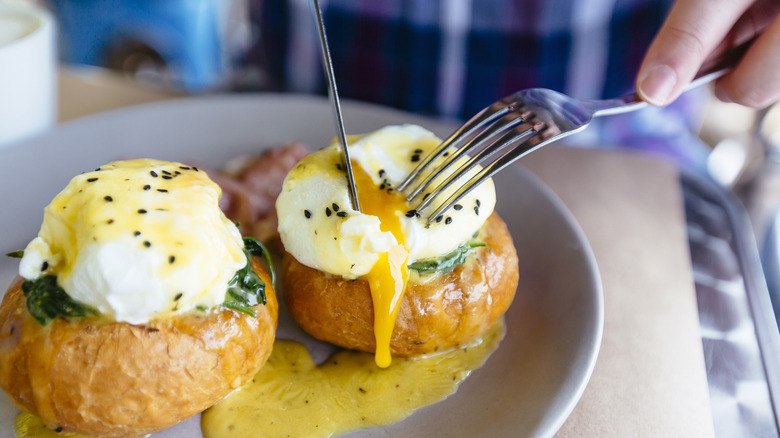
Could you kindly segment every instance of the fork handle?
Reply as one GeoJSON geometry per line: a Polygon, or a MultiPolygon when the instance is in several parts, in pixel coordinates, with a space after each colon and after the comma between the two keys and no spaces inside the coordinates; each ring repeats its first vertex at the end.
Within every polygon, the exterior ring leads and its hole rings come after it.
{"type": "MultiPolygon", "coordinates": [[[[707,60],[691,82],[684,88],[683,92],[685,92],[718,79],[727,73],[738,63],[758,36],[756,36],[738,45],[724,51],[717,56],[707,60]]],[[[611,115],[624,113],[639,109],[648,104],[640,98],[638,94],[635,92],[617,98],[591,102],[594,116],[611,115]]]]}

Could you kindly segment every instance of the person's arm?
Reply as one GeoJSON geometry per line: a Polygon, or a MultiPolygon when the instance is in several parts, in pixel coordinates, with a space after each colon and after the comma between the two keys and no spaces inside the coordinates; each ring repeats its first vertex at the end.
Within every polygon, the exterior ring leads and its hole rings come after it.
{"type": "Polygon", "coordinates": [[[736,68],[716,82],[716,96],[722,100],[729,101],[756,108],[761,108],[780,100],[780,14],[780,3],[776,0],[678,0],[671,10],[666,20],[647,52],[637,76],[636,86],[640,97],[654,105],[666,105],[675,99],[693,78],[703,63],[714,54],[750,39],[754,36],[760,34],[736,68]]]}

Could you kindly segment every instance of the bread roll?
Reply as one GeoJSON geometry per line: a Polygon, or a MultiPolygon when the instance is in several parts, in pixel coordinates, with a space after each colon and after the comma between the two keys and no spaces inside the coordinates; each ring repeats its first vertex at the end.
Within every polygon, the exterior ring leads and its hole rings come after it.
{"type": "MultiPolygon", "coordinates": [[[[487,245],[475,249],[464,264],[445,274],[436,274],[432,277],[411,277],[402,301],[391,340],[391,352],[394,356],[407,357],[449,349],[470,341],[489,327],[505,313],[513,299],[518,283],[518,257],[506,225],[497,214],[493,213],[483,226],[477,239],[487,245]]],[[[307,267],[286,253],[283,260],[283,286],[286,303],[293,317],[306,332],[319,339],[346,348],[375,353],[376,345],[374,334],[372,298],[368,283],[365,279],[348,280],[307,267]]]]}
{"type": "Polygon", "coordinates": [[[264,281],[267,304],[254,307],[257,317],[224,308],[217,308],[204,314],[188,313],[139,325],[106,321],[92,317],[73,319],[57,318],[44,327],[28,314],[21,286],[23,279],[17,278],[9,288],[0,306],[0,385],[20,408],[38,415],[53,429],[97,436],[126,437],[139,436],[164,429],[204,410],[253,377],[271,353],[277,323],[278,305],[271,279],[253,259],[253,268],[264,281]]]}

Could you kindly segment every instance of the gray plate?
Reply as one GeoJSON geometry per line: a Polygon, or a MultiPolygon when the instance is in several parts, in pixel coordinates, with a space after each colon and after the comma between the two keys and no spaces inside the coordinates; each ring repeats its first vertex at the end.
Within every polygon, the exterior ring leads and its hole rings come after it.
{"type": "MultiPolygon", "coordinates": [[[[510,227],[520,257],[520,284],[516,298],[507,315],[507,336],[485,366],[473,373],[450,398],[420,410],[402,422],[386,427],[353,432],[349,437],[480,436],[501,437],[550,436],[560,427],[579,399],[592,372],[600,344],[603,325],[603,299],[597,268],[590,248],[574,219],[557,198],[528,172],[517,165],[496,177],[499,212],[510,227]]],[[[0,249],[3,253],[23,248],[40,227],[43,207],[63,188],[72,176],[118,158],[141,157],[200,162],[219,167],[234,157],[295,140],[303,141],[313,147],[323,146],[335,135],[332,113],[325,98],[285,95],[247,95],[175,100],[112,111],[63,124],[48,135],[0,149],[0,230],[0,249]]],[[[445,137],[452,129],[450,124],[367,104],[347,102],[343,106],[348,133],[364,133],[390,124],[418,123],[445,137]]],[[[17,412],[5,395],[0,395],[0,437],[13,437],[11,424],[17,412]]],[[[197,416],[153,437],[191,437],[200,435],[197,416]]],[[[0,285],[8,284],[15,273],[17,260],[0,256],[0,285]]],[[[279,337],[301,337],[298,328],[286,319],[280,323],[279,337]]],[[[322,346],[304,340],[313,348],[322,346]]]]}

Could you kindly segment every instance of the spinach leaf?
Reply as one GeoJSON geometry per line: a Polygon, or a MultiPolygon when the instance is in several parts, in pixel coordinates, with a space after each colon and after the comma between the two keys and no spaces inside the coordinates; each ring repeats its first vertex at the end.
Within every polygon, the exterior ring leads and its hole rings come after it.
{"type": "Polygon", "coordinates": [[[95,315],[99,313],[94,309],[76,302],[57,284],[57,277],[53,275],[49,275],[33,280],[27,280],[22,283],[22,290],[25,296],[28,310],[31,315],[42,325],[46,325],[52,320],[58,317],[84,317],[88,315],[95,315]]]}
{"type": "Polygon", "coordinates": [[[265,284],[252,268],[251,256],[249,252],[246,248],[244,251],[247,259],[247,263],[244,268],[238,270],[234,276],[229,282],[225,300],[222,304],[222,306],[256,317],[256,313],[251,307],[255,306],[261,303],[266,305],[265,284]]]}
{"type": "Polygon", "coordinates": [[[485,243],[477,242],[472,242],[463,244],[451,252],[438,259],[419,260],[408,265],[408,268],[422,273],[431,272],[438,272],[444,274],[448,273],[460,265],[464,263],[474,248],[485,246],[485,243]]]}
{"type": "Polygon", "coordinates": [[[273,285],[276,285],[276,276],[274,267],[270,252],[265,246],[265,245],[258,240],[252,237],[243,237],[244,244],[247,251],[252,255],[259,257],[262,255],[265,259],[268,265],[270,273],[271,278],[273,285]]]}

